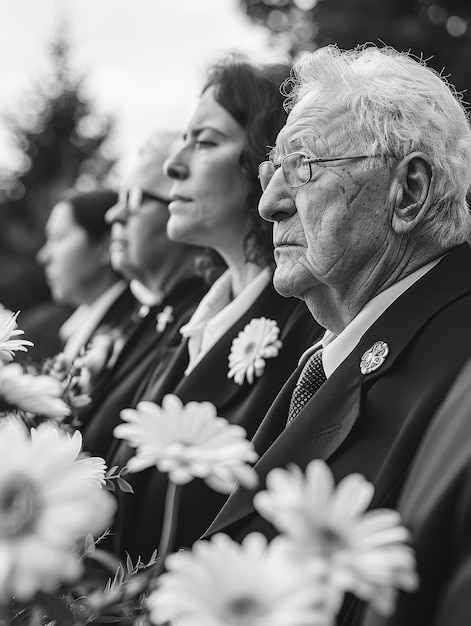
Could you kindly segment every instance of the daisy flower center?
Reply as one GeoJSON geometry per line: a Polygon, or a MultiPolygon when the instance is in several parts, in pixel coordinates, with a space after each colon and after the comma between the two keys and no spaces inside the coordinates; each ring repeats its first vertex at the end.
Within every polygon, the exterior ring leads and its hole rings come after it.
{"type": "Polygon", "coordinates": [[[234,626],[248,626],[254,623],[255,621],[262,613],[260,603],[256,601],[253,597],[247,596],[243,597],[234,598],[230,603],[228,608],[231,615],[234,626]]]}
{"type": "Polygon", "coordinates": [[[329,557],[347,548],[347,542],[341,533],[331,527],[326,526],[318,530],[321,537],[319,544],[321,547],[322,556],[329,557]]]}
{"type": "Polygon", "coordinates": [[[8,482],[4,482],[0,487],[0,537],[12,539],[26,534],[31,531],[39,516],[40,510],[40,500],[38,496],[38,491],[34,483],[22,474],[17,474],[9,478],[8,482]]]}
{"type": "Polygon", "coordinates": [[[249,356],[256,352],[257,345],[255,341],[250,341],[252,342],[247,343],[244,350],[244,353],[249,356]]]}

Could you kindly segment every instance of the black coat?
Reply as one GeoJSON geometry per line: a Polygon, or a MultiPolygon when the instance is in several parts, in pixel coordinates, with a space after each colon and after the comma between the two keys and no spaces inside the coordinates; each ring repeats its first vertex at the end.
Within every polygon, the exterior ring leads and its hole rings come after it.
{"type": "MultiPolygon", "coordinates": [[[[215,405],[219,414],[231,423],[243,426],[251,438],[277,393],[297,364],[302,352],[323,335],[323,329],[313,320],[304,303],[298,300],[282,298],[274,289],[273,284],[269,284],[249,309],[221,338],[186,377],[184,371],[189,363],[186,342],[177,350],[173,359],[157,379],[147,394],[147,399],[160,404],[163,396],[168,393],[177,394],[185,405],[190,401],[209,401],[215,405]],[[233,339],[253,318],[265,317],[275,320],[280,330],[280,338],[283,344],[278,356],[267,360],[264,373],[251,384],[239,385],[227,377],[228,359],[233,339]]],[[[135,559],[138,554],[147,559],[157,545],[161,532],[163,507],[167,481],[165,476],[158,473],[155,468],[128,477],[135,490],[135,494],[120,494],[120,508],[117,515],[115,550],[123,556],[127,551],[135,559]]],[[[200,480],[195,480],[183,488],[178,528],[176,534],[176,546],[190,546],[210,523],[227,497],[212,491],[200,480]]],[[[112,462],[123,466],[131,454],[124,441],[112,462]]]]}
{"type": "Polygon", "coordinates": [[[120,422],[120,410],[134,406],[140,388],[145,387],[146,382],[153,372],[172,352],[181,341],[179,330],[181,326],[187,322],[208,287],[200,278],[192,277],[180,282],[166,297],[158,307],[153,307],[144,318],[135,317],[132,325],[128,330],[126,342],[113,366],[99,382],[92,395],[92,402],[82,415],[83,449],[93,455],[103,457],[110,466],[110,450],[114,448],[113,428],[120,422]],[[172,320],[161,333],[156,328],[156,316],[167,306],[172,306],[172,320]]]}
{"type": "Polygon", "coordinates": [[[469,360],[427,430],[399,499],[397,507],[403,518],[403,522],[412,532],[411,544],[416,553],[420,583],[418,591],[412,594],[400,593],[395,613],[390,618],[381,618],[370,610],[361,626],[416,626],[421,623],[430,626],[468,626],[471,622],[471,362],[469,360]]]}
{"type": "MultiPolygon", "coordinates": [[[[290,398],[300,371],[300,367],[288,381],[269,411],[254,438],[255,447],[261,456],[255,467],[260,477],[260,488],[264,487],[266,474],[272,469],[293,463],[304,469],[312,459],[319,458],[328,462],[337,481],[353,472],[359,472],[375,485],[375,495],[371,507],[396,506],[398,494],[424,432],[459,371],[471,354],[471,248],[466,244],[453,249],[433,268],[397,299],[364,334],[356,347],[305,406],[291,425],[285,429],[290,398]],[[361,356],[378,341],[388,342],[390,353],[380,368],[364,375],[360,372],[361,356]]],[[[254,510],[251,491],[241,488],[233,492],[205,536],[218,532],[224,532],[239,540],[252,531],[260,531],[271,537],[275,534],[273,527],[254,510]]]]}

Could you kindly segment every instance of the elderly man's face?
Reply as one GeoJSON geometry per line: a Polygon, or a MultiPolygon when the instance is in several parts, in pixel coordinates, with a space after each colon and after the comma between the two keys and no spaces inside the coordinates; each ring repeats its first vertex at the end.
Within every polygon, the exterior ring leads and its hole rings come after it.
{"type": "MultiPolygon", "coordinates": [[[[281,167],[276,171],[262,197],[259,207],[261,216],[275,223],[273,233],[276,267],[274,285],[281,294],[305,299],[314,293],[319,297],[319,288],[326,286],[342,293],[359,271],[375,265],[375,261],[387,247],[390,219],[386,205],[390,172],[380,162],[369,171],[364,171],[364,161],[351,159],[311,165],[312,177],[308,183],[296,188],[289,187],[281,167]]],[[[332,105],[314,104],[308,95],[291,112],[286,125],[277,138],[274,162],[278,164],[283,156],[299,150],[309,158],[359,155],[365,152],[348,139],[348,129],[352,122],[351,113],[332,110],[332,105]]]]}

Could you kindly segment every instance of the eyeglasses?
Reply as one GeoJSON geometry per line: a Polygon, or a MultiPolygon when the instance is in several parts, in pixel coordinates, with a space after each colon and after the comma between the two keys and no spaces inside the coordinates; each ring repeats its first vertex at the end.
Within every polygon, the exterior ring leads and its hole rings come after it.
{"type": "Polygon", "coordinates": [[[274,174],[277,169],[281,166],[287,185],[292,188],[297,188],[306,184],[310,181],[313,175],[312,163],[326,163],[349,159],[358,159],[373,158],[379,155],[358,155],[331,157],[319,158],[320,157],[309,158],[304,154],[300,152],[293,152],[282,158],[279,164],[275,164],[270,161],[264,161],[258,167],[260,183],[264,192],[274,174]]]}
{"type": "Polygon", "coordinates": [[[167,206],[170,204],[171,200],[154,193],[144,190],[136,186],[134,186],[126,190],[123,190],[120,194],[120,202],[125,204],[129,215],[137,215],[140,211],[144,202],[147,201],[156,201],[166,205],[167,206]]]}

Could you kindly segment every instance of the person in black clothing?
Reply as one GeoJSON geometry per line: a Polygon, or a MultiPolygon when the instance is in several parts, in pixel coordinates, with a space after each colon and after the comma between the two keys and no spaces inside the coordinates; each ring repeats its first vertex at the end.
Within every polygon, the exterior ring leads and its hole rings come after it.
{"type": "MultiPolygon", "coordinates": [[[[252,436],[274,398],[298,362],[301,355],[322,332],[301,301],[281,297],[272,285],[273,258],[272,227],[260,218],[257,208],[261,193],[257,169],[286,118],[279,84],[289,75],[289,67],[282,65],[254,65],[243,59],[228,58],[212,67],[198,105],[183,138],[166,163],[166,170],[173,181],[167,234],[174,240],[209,249],[202,265],[207,273],[217,274],[218,267],[227,267],[212,285],[188,323],[181,330],[184,340],[169,363],[155,370],[149,385],[140,397],[160,405],[165,394],[176,394],[184,404],[195,401],[212,403],[221,417],[244,428],[248,437],[252,436]],[[246,369],[257,356],[257,340],[263,345],[265,323],[278,328],[279,347],[252,378],[246,369]]],[[[167,477],[152,469],[127,477],[134,489],[134,494],[120,493],[115,532],[116,551],[122,556],[129,552],[134,561],[139,555],[146,561],[160,541],[167,477]]],[[[175,539],[177,547],[190,546],[211,521],[226,497],[211,490],[198,478],[183,488],[175,539]]],[[[112,459],[112,465],[123,466],[133,453],[123,441],[112,459]]]]}
{"type": "MultiPolygon", "coordinates": [[[[109,450],[113,443],[113,427],[120,422],[119,411],[132,405],[138,389],[152,372],[154,366],[172,352],[173,347],[180,342],[179,328],[186,322],[208,287],[203,279],[195,275],[195,262],[196,248],[170,241],[166,235],[170,183],[163,172],[163,164],[177,138],[176,133],[162,132],[152,136],[140,151],[130,175],[120,193],[118,202],[109,209],[106,218],[111,225],[112,234],[110,247],[111,259],[114,268],[122,273],[130,281],[131,289],[140,301],[132,321],[121,337],[117,337],[118,347],[109,349],[110,359],[95,378],[91,393],[91,403],[82,414],[83,447],[85,451],[109,460],[109,450]]],[[[94,361],[94,347],[92,343],[88,356],[94,361]]],[[[107,346],[105,337],[102,345],[107,346]]]]}

